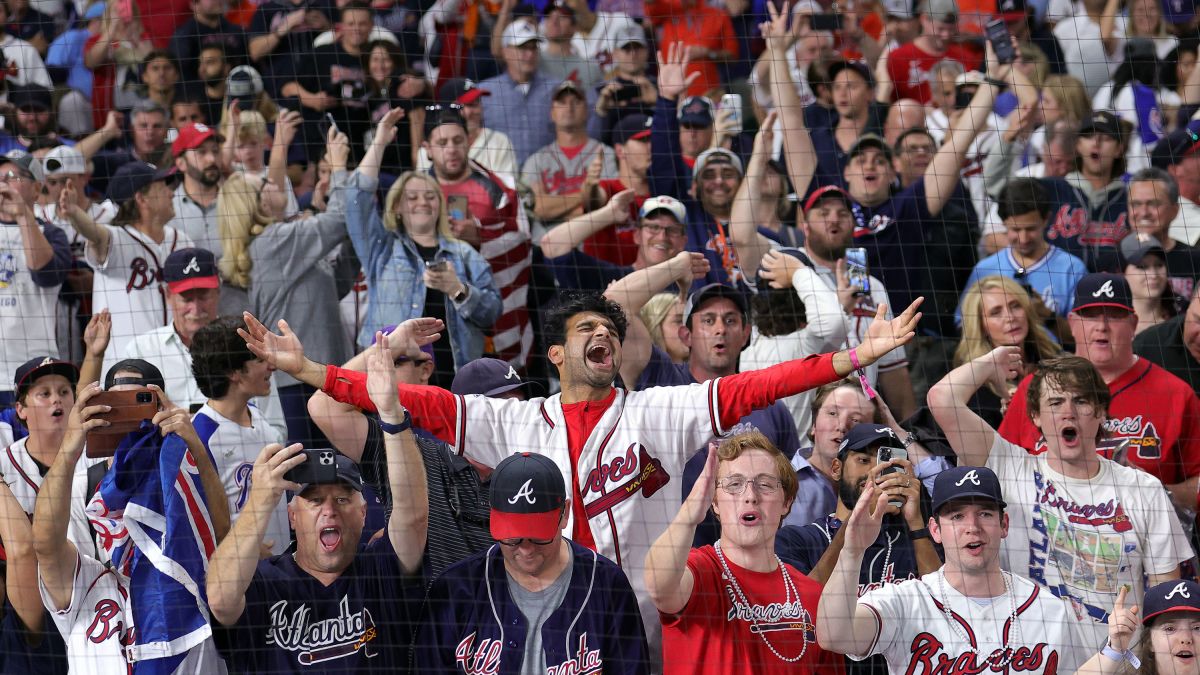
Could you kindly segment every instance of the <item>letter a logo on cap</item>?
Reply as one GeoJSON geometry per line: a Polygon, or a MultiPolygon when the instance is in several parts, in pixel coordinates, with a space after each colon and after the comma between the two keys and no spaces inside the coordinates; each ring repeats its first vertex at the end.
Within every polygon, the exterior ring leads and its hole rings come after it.
{"type": "Polygon", "coordinates": [[[1166,600],[1170,600],[1177,595],[1189,600],[1191,597],[1190,593],[1187,589],[1185,583],[1182,582],[1173,587],[1173,589],[1163,598],[1166,600]]]}
{"type": "Polygon", "coordinates": [[[505,376],[505,380],[519,379],[519,376],[511,364],[505,376]]]}
{"type": "Polygon", "coordinates": [[[1115,293],[1112,284],[1112,280],[1106,280],[1100,288],[1091,294],[1093,298],[1098,298],[1103,295],[1111,299],[1115,297],[1115,293]]]}
{"type": "Polygon", "coordinates": [[[955,487],[961,487],[964,483],[969,482],[976,486],[980,486],[980,481],[976,472],[973,468],[965,474],[960,480],[955,483],[955,487]]]}
{"type": "Polygon", "coordinates": [[[183,274],[194,273],[199,273],[200,269],[197,258],[194,255],[183,269],[182,272],[183,274]]]}
{"type": "Polygon", "coordinates": [[[47,356],[49,357],[45,357],[38,367],[42,367],[50,365],[53,363],[52,357],[47,356]]]}
{"type": "Polygon", "coordinates": [[[532,479],[528,479],[522,486],[514,496],[507,500],[510,505],[515,505],[517,501],[523,498],[528,504],[532,505],[536,504],[536,500],[533,496],[533,490],[531,484],[532,479]]]}

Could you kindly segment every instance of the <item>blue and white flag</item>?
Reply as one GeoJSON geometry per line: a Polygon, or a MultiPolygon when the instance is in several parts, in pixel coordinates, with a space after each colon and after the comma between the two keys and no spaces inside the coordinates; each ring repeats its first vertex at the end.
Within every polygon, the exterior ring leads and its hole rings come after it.
{"type": "Polygon", "coordinates": [[[135,675],[172,673],[190,650],[211,637],[205,589],[207,567],[217,543],[197,468],[184,440],[174,433],[162,439],[158,429],[144,422],[142,429],[123,440],[88,510],[115,567],[130,578],[130,602],[137,641],[131,648],[135,675]]]}
{"type": "Polygon", "coordinates": [[[1138,121],[1138,131],[1142,143],[1149,148],[1154,146],[1164,134],[1162,113],[1159,105],[1156,90],[1139,82],[1133,81],[1130,85],[1133,96],[1134,106],[1138,121]]]}

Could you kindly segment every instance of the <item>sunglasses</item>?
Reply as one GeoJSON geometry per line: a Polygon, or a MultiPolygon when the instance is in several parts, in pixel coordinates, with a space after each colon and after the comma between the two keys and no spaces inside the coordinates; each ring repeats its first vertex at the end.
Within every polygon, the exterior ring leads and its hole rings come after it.
{"type": "Polygon", "coordinates": [[[530,543],[537,546],[545,546],[554,542],[558,538],[556,537],[548,539],[522,538],[513,538],[496,540],[500,545],[507,547],[518,547],[524,542],[528,541],[530,543]]]}

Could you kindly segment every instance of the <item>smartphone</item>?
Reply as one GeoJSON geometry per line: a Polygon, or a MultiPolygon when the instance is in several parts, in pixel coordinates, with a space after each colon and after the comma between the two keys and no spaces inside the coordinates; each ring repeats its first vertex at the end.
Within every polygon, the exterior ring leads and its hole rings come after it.
{"type": "Polygon", "coordinates": [[[619,103],[628,103],[636,100],[641,97],[641,89],[637,83],[625,83],[614,93],[614,100],[619,103]]]}
{"type": "Polygon", "coordinates": [[[90,458],[103,457],[111,457],[124,437],[138,429],[143,421],[151,420],[159,412],[159,398],[156,392],[146,389],[125,391],[102,391],[91,398],[89,405],[110,405],[111,410],[96,416],[109,422],[109,426],[92,430],[87,434],[85,455],[90,458]]]}
{"type": "Polygon", "coordinates": [[[425,268],[432,271],[440,271],[446,268],[447,260],[439,258],[431,261],[425,261],[425,268]]]}
{"type": "Polygon", "coordinates": [[[719,108],[720,111],[733,110],[733,118],[737,123],[734,130],[738,133],[742,133],[743,128],[742,121],[742,94],[725,94],[721,99],[721,104],[719,108]]]}
{"type": "Polygon", "coordinates": [[[1016,52],[1012,44],[1012,38],[1005,21],[1001,19],[993,19],[986,24],[985,29],[987,38],[991,44],[1000,64],[1009,64],[1014,62],[1016,58],[1016,52]]]}
{"type": "Polygon", "coordinates": [[[861,290],[856,292],[856,295],[869,295],[871,291],[867,259],[867,252],[865,248],[847,248],[845,255],[848,280],[851,285],[857,285],[861,290]]]}
{"type": "Polygon", "coordinates": [[[450,220],[467,220],[470,216],[469,203],[468,198],[464,195],[451,195],[448,199],[448,207],[450,220]]]}
{"type": "MultiPolygon", "coordinates": [[[[877,462],[881,464],[897,459],[907,460],[908,456],[907,452],[904,448],[892,447],[880,447],[877,451],[877,462]]],[[[885,476],[903,471],[899,466],[891,466],[881,472],[878,476],[882,479],[885,476]]],[[[898,508],[903,506],[903,501],[897,499],[889,500],[889,504],[898,508]]]]}
{"type": "Polygon", "coordinates": [[[809,24],[813,30],[822,30],[833,31],[842,29],[842,14],[813,14],[809,19],[809,24]]]}
{"type": "Polygon", "coordinates": [[[328,129],[332,129],[336,132],[340,131],[336,122],[332,114],[327,111],[324,115],[325,124],[326,126],[325,131],[327,135],[328,129]]]}
{"type": "Polygon", "coordinates": [[[285,479],[302,485],[315,484],[330,484],[338,482],[336,470],[336,451],[328,448],[316,448],[314,449],[304,449],[305,461],[289,470],[285,475],[285,479]]]}

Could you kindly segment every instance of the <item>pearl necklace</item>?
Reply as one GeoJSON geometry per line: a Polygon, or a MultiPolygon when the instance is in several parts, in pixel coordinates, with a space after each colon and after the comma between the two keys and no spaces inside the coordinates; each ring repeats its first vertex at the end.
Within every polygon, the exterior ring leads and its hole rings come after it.
{"type": "MultiPolygon", "coordinates": [[[[750,609],[751,605],[728,565],[721,548],[721,543],[719,539],[714,545],[714,549],[723,571],[738,599],[746,607],[750,609]]],[[[782,661],[789,663],[794,663],[800,660],[805,655],[809,642],[807,636],[807,630],[802,630],[802,648],[798,656],[788,658],[782,655],[773,645],[762,630],[754,630],[773,654],[782,661]]],[[[785,604],[793,603],[791,598],[795,597],[795,604],[803,610],[799,594],[779,557],[774,555],[783,578],[785,593],[785,604]]],[[[758,620],[751,611],[751,624],[758,629],[758,620]]]]}
{"type": "MultiPolygon", "coordinates": [[[[1021,644],[1020,627],[1017,612],[1017,604],[1009,573],[1001,571],[1002,578],[1005,586],[1005,594],[1010,598],[1010,617],[1009,622],[1012,629],[1008,639],[1003,646],[1004,660],[994,666],[998,667],[1006,667],[1011,661],[1014,655],[1014,645],[1021,644]]],[[[953,617],[949,604],[949,597],[944,585],[945,577],[944,566],[938,573],[938,584],[943,613],[946,619],[956,634],[965,644],[970,645],[967,651],[977,656],[979,655],[978,648],[973,644],[969,635],[953,617]]]]}
{"type": "MultiPolygon", "coordinates": [[[[889,536],[886,530],[882,533],[887,542],[884,560],[879,581],[881,584],[887,582],[887,574],[893,549],[893,544],[900,536],[898,532],[895,537],[889,536]]],[[[820,528],[822,532],[827,538],[828,544],[832,545],[833,535],[831,529],[832,524],[836,523],[839,528],[845,525],[835,514],[830,514],[825,527],[820,528]]],[[[868,583],[872,583],[869,572],[868,574],[868,583]]]]}

